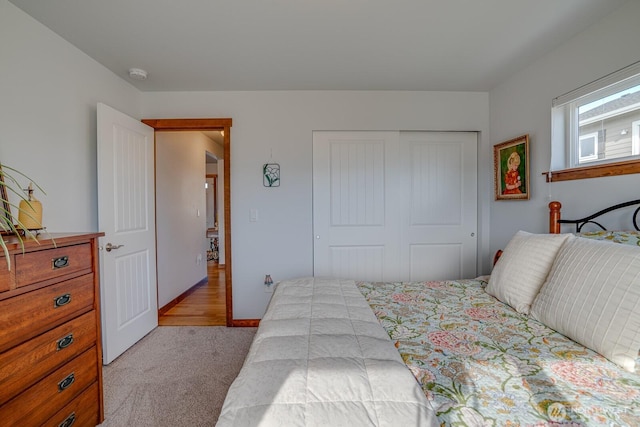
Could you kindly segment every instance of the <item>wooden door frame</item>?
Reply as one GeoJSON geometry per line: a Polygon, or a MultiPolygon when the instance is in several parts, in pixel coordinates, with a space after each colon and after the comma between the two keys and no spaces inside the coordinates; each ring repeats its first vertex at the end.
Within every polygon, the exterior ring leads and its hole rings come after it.
{"type": "Polygon", "coordinates": [[[226,324],[228,327],[237,326],[246,326],[243,321],[234,321],[233,316],[232,291],[232,271],[231,248],[231,222],[230,157],[231,152],[230,147],[230,129],[232,125],[232,118],[208,118],[192,119],[188,119],[143,119],[142,122],[151,127],[157,132],[176,131],[192,131],[215,130],[224,132],[224,154],[223,159],[225,164],[224,169],[224,211],[225,261],[225,286],[226,308],[226,324]]]}

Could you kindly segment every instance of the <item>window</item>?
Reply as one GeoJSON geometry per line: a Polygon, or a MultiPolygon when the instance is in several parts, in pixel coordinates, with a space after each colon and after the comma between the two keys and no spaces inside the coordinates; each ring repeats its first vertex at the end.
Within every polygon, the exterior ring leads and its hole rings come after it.
{"type": "Polygon", "coordinates": [[[578,149],[580,153],[576,163],[571,166],[577,166],[594,160],[611,161],[628,158],[634,155],[632,136],[633,123],[640,120],[640,84],[621,90],[614,88],[615,92],[610,95],[602,96],[610,91],[598,91],[591,96],[585,97],[587,101],[576,101],[578,116],[578,149]],[[593,146],[594,152],[583,158],[582,148],[583,141],[593,146]],[[603,137],[599,148],[598,134],[605,134],[609,137],[603,137]],[[588,101],[594,97],[598,98],[594,101],[588,101]]]}
{"type": "MultiPolygon", "coordinates": [[[[554,99],[552,111],[552,156],[551,169],[556,172],[568,169],[602,167],[613,163],[637,161],[640,168],[640,61],[630,66],[554,99]]],[[[633,173],[637,171],[623,173],[633,173]]]]}

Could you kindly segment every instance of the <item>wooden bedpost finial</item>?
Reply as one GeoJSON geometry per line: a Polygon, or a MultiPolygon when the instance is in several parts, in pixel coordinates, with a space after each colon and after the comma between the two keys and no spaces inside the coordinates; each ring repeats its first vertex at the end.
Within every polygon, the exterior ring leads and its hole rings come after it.
{"type": "Polygon", "coordinates": [[[559,221],[561,217],[561,203],[557,201],[553,201],[549,203],[549,233],[556,234],[560,234],[560,225],[559,221]]]}

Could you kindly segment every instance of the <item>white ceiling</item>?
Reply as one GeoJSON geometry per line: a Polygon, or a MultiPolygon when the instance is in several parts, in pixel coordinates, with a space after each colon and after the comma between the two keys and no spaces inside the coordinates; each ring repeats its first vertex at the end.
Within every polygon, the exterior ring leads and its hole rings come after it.
{"type": "Polygon", "coordinates": [[[556,47],[621,5],[628,0],[279,0],[264,1],[216,0],[9,0],[14,4],[118,75],[128,79],[128,68],[139,67],[149,72],[147,81],[131,83],[143,91],[266,90],[379,90],[488,91],[515,72],[556,47]]]}

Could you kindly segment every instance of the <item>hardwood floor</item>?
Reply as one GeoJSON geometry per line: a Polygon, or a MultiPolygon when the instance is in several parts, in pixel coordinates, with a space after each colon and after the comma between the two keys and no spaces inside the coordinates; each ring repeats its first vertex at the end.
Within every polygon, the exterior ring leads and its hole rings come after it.
{"type": "Polygon", "coordinates": [[[197,286],[190,291],[185,297],[165,313],[159,317],[159,326],[226,326],[225,275],[224,266],[220,266],[217,262],[209,261],[207,265],[208,277],[208,282],[197,286]]]}

